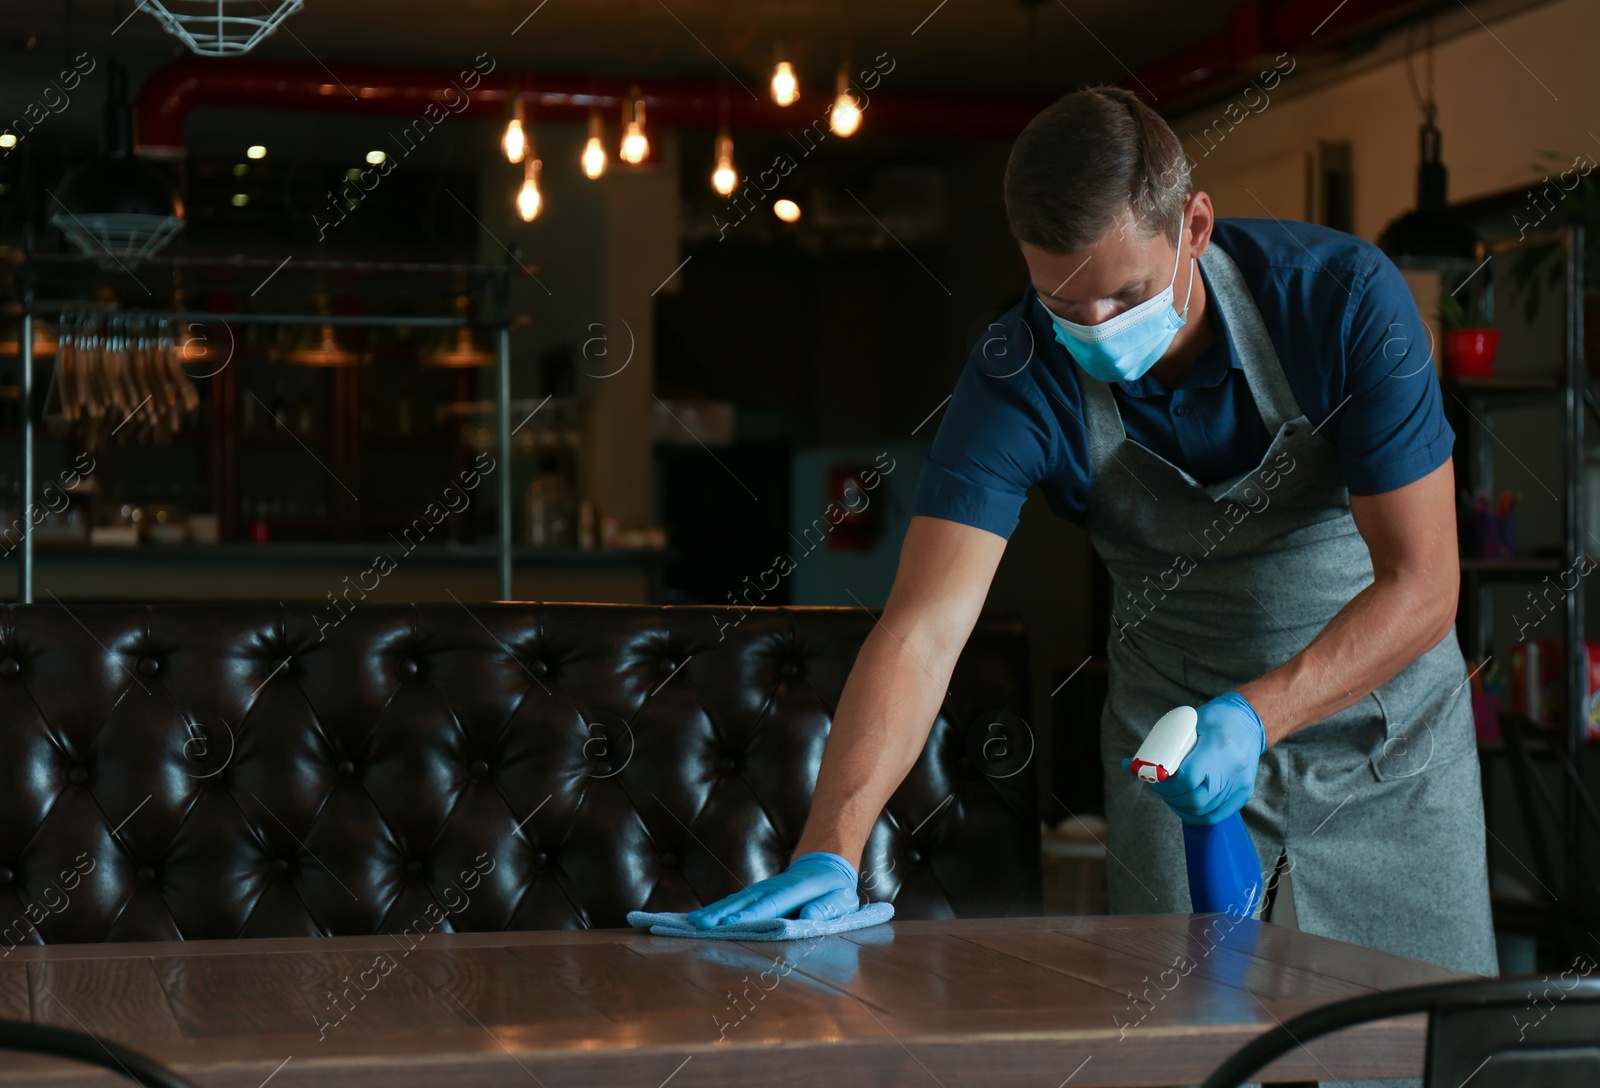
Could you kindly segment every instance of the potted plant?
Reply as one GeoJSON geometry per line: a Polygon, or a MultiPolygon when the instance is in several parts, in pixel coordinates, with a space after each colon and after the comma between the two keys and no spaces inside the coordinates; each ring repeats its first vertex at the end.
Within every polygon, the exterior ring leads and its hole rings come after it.
{"type": "Polygon", "coordinates": [[[1453,377],[1484,377],[1492,374],[1493,363],[1502,331],[1491,327],[1478,300],[1463,303],[1456,295],[1446,295],[1440,300],[1439,317],[1443,332],[1443,353],[1446,373],[1453,377]]]}

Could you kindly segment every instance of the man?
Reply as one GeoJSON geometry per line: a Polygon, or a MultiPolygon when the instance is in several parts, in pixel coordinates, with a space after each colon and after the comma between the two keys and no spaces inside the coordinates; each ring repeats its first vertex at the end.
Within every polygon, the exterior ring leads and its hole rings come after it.
{"type": "Polygon", "coordinates": [[[789,869],[690,915],[699,924],[855,909],[860,854],[883,805],[917,758],[1029,488],[1037,484],[1053,512],[1085,525],[1114,580],[1109,696],[1101,724],[1107,791],[1110,902],[1113,912],[1152,913],[1190,910],[1179,822],[1214,824],[1242,810],[1266,873],[1286,872],[1300,929],[1468,971],[1495,975],[1479,777],[1465,666],[1453,632],[1458,586],[1452,448],[1424,326],[1399,272],[1375,247],[1332,229],[1271,219],[1216,220],[1208,194],[1192,190],[1185,154],[1169,126],[1133,95],[1111,88],[1069,94],[1033,120],[1014,144],[1004,180],[1007,214],[1032,286],[969,360],[926,460],[892,595],[847,680],[821,765],[812,810],[789,869]],[[1173,779],[1147,786],[1126,772],[1126,761],[1161,714],[1180,704],[1198,707],[1198,742],[1173,779]]]}

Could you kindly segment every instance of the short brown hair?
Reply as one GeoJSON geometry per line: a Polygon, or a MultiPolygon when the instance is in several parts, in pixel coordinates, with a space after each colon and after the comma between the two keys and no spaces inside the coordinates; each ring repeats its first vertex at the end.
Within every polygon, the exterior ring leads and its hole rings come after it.
{"type": "Polygon", "coordinates": [[[1122,216],[1130,208],[1134,222],[1149,234],[1164,234],[1172,244],[1177,242],[1180,210],[1191,189],[1189,165],[1179,140],[1165,121],[1133,93],[1119,88],[1092,87],[1065,95],[1031,120],[1012,146],[1004,178],[1004,198],[1011,231],[1016,239],[1055,253],[1077,253],[1098,243],[1122,216]]]}

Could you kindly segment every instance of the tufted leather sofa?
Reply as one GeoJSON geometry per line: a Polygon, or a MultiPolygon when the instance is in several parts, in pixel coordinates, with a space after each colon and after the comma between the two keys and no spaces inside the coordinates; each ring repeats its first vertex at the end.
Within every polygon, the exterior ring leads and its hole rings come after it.
{"type": "MultiPolygon", "coordinates": [[[[844,608],[752,608],[735,627],[715,607],[505,603],[355,607],[333,626],[310,606],[219,604],[158,606],[34,604],[0,608],[0,951],[21,943],[118,941],[624,926],[629,909],[690,910],[782,868],[803,826],[833,708],[875,614],[844,608]]],[[[1039,913],[1042,891],[1025,639],[1019,619],[985,615],[965,648],[921,759],[879,818],[863,862],[863,889],[909,918],[1039,913]]]]}

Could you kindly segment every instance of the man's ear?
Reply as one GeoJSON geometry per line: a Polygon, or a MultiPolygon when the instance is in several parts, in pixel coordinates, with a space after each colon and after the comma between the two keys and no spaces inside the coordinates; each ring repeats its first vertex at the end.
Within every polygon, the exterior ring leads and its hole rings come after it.
{"type": "Polygon", "coordinates": [[[1209,195],[1203,191],[1196,191],[1190,198],[1188,229],[1194,258],[1198,258],[1207,250],[1215,220],[1215,212],[1209,195]]]}

